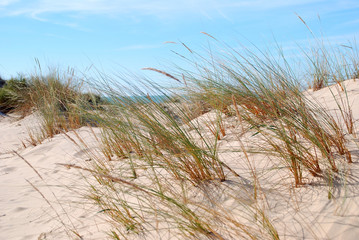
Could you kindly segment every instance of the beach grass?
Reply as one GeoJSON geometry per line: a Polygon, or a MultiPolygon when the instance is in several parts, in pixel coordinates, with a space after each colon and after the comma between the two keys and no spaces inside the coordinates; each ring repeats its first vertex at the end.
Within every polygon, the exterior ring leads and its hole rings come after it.
{"type": "MultiPolygon", "coordinates": [[[[162,237],[166,239],[279,239],[278,220],[272,220],[267,199],[272,191],[264,188],[267,172],[278,175],[273,184],[285,183],[295,189],[309,184],[309,179],[321,180],[328,188],[328,198],[334,198],[333,185],[343,174],[340,166],[352,163],[352,154],[348,146],[348,136],[356,137],[355,120],[343,80],[358,76],[357,47],[329,48],[322,42],[304,52],[306,78],[298,77],[294,68],[279,47],[276,52],[268,52],[246,48],[240,51],[223,44],[206,34],[222,50],[217,52],[211,51],[207,54],[200,54],[184,45],[191,57],[186,58],[195,70],[175,69],[172,74],[156,68],[146,68],[177,82],[177,89],[166,88],[148,79],[137,77],[130,79],[99,73],[100,78],[93,87],[99,95],[84,94],[83,80],[76,78],[72,71],[61,74],[56,71],[44,77],[41,71],[22,84],[22,80],[13,82],[26,88],[26,94],[20,96],[26,100],[27,106],[38,111],[42,117],[41,131],[36,133],[30,132],[30,143],[35,146],[44,139],[85,126],[100,129],[100,134],[93,133],[99,145],[98,151],[89,151],[85,139],[75,133],[78,139],[69,139],[85,150],[92,161],[86,165],[70,164],[65,166],[90,173],[86,180],[89,186],[88,196],[107,219],[113,230],[107,234],[114,239],[137,239],[162,237]],[[307,93],[336,85],[331,92],[340,114],[332,115],[307,93]],[[272,168],[263,174],[258,173],[255,160],[264,156],[277,160],[272,168]],[[221,147],[229,136],[235,138],[241,144],[225,148],[221,147]],[[105,97],[108,101],[99,101],[105,97]]],[[[9,108],[19,109],[24,100],[6,95],[9,108]]]]}
{"type": "MultiPolygon", "coordinates": [[[[102,153],[92,157],[96,160],[90,169],[79,168],[91,172],[101,186],[92,185],[91,196],[109,217],[114,229],[111,235],[114,239],[135,238],[165,234],[169,237],[196,239],[229,239],[233,237],[247,239],[279,239],[279,233],[272,221],[265,206],[261,181],[248,155],[266,155],[281,160],[280,164],[292,178],[294,188],[308,184],[308,174],[325,182],[328,186],[328,199],[333,197],[333,183],[341,174],[339,164],[352,162],[346,135],[355,133],[351,109],[342,83],[349,75],[328,77],[328,71],[337,73],[339,69],[331,69],[342,64],[320,65],[317,58],[310,60],[316,70],[311,76],[314,91],[336,83],[343,93],[336,103],[341,113],[335,117],[327,112],[320,104],[306,95],[304,83],[309,80],[298,79],[290,65],[280,51],[280,60],[265,52],[255,53],[247,49],[242,53],[227,47],[222,55],[197,56],[193,62],[198,72],[178,70],[172,73],[152,68],[147,68],[184,84],[175,90],[165,88],[143,79],[136,79],[136,82],[143,82],[142,88],[104,76],[102,83],[97,86],[111,100],[111,110],[95,115],[101,129],[102,153]],[[245,153],[244,161],[249,162],[247,171],[251,172],[251,178],[243,178],[240,172],[227,164],[227,160],[221,156],[220,143],[228,134],[230,127],[237,129],[235,135],[239,139],[246,134],[251,136],[245,146],[258,146],[256,149],[240,146],[226,151],[245,153]],[[221,197],[234,201],[235,210],[223,203],[214,192],[221,192],[221,197]],[[233,181],[237,183],[235,190],[244,192],[244,196],[234,194],[226,187],[233,181]],[[162,104],[150,97],[161,95],[166,104],[162,104]],[[230,126],[226,123],[229,118],[235,118],[236,126],[230,126]],[[199,105],[201,109],[195,114],[189,109],[199,105]],[[116,170],[116,161],[121,163],[121,170],[116,170]],[[263,143],[259,146],[256,141],[263,143]]],[[[353,73],[356,68],[342,71],[353,73]]],[[[192,49],[189,54],[197,55],[192,49]]]]}

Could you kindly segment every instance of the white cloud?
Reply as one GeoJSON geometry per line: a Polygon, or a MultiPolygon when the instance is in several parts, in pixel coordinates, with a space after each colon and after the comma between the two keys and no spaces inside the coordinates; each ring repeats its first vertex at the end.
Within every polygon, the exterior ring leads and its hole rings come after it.
{"type": "Polygon", "coordinates": [[[340,0],[271,0],[193,0],[125,0],[63,0],[59,1],[49,0],[0,0],[0,7],[2,15],[13,15],[11,16],[23,15],[28,16],[41,21],[46,21],[52,18],[52,14],[63,14],[85,16],[92,15],[115,16],[134,16],[139,17],[145,15],[154,16],[159,18],[174,17],[178,16],[183,17],[184,14],[191,14],[200,15],[206,18],[211,19],[220,17],[231,21],[231,15],[234,13],[238,15],[252,11],[262,11],[280,9],[286,9],[290,12],[299,7],[309,7],[315,4],[320,4],[326,12],[337,11],[341,9],[347,9],[355,7],[359,7],[356,0],[347,0],[344,5],[340,0]]]}
{"type": "Polygon", "coordinates": [[[14,3],[18,1],[19,0],[0,0],[0,7],[1,7],[7,6],[14,3]]]}

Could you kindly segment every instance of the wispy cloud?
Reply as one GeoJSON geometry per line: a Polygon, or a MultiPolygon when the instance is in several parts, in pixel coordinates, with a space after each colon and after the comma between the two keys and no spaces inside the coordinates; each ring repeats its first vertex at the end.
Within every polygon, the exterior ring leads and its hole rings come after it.
{"type": "Polygon", "coordinates": [[[0,0],[0,5],[7,6],[6,13],[13,15],[28,15],[34,17],[38,16],[42,14],[53,13],[76,12],[86,14],[105,14],[128,13],[134,13],[148,15],[170,15],[174,13],[193,12],[201,12],[205,15],[214,12],[222,14],[227,10],[231,10],[236,9],[241,10],[250,9],[263,10],[302,5],[323,2],[326,0],[294,0],[290,1],[276,0],[269,1],[267,0],[229,0],[225,1],[221,0],[184,0],[180,2],[176,0],[157,0],[153,1],[143,0],[66,0],[59,1],[47,0],[0,0]],[[17,1],[19,4],[14,5],[17,1]]]}
{"type": "Polygon", "coordinates": [[[70,40],[70,38],[60,35],[48,33],[44,34],[45,37],[54,38],[64,40],[70,40]]]}
{"type": "Polygon", "coordinates": [[[330,12],[359,7],[358,0],[348,0],[344,1],[336,0],[274,0],[270,1],[266,0],[184,0],[180,1],[176,0],[155,0],[151,1],[147,0],[63,0],[59,1],[49,0],[0,0],[0,14],[3,16],[27,16],[40,21],[49,21],[56,24],[54,19],[57,14],[68,17],[75,15],[87,17],[86,16],[97,15],[115,17],[121,17],[126,16],[138,18],[142,16],[152,16],[160,18],[167,18],[182,17],[189,14],[196,16],[201,16],[208,19],[214,19],[221,18],[231,22],[234,13],[236,16],[252,11],[258,13],[262,11],[281,9],[286,9],[290,12],[299,7],[305,7],[310,10],[313,9],[313,5],[319,4],[324,12],[330,12]]]}
{"type": "Polygon", "coordinates": [[[353,20],[343,23],[343,25],[355,25],[359,23],[359,19],[354,19],[356,20],[353,20]]]}

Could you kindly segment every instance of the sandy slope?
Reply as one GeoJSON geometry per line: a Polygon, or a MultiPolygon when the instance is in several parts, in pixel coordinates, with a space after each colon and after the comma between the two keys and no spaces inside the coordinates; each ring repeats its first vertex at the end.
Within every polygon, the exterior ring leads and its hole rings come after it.
{"type": "MultiPolygon", "coordinates": [[[[73,169],[68,170],[57,163],[73,163],[80,164],[88,160],[88,156],[67,138],[61,134],[47,140],[37,146],[23,147],[23,141],[27,146],[28,128],[35,128],[38,124],[38,119],[34,114],[19,121],[9,117],[0,117],[0,239],[76,239],[75,235],[63,230],[65,225],[68,230],[74,230],[84,239],[104,239],[104,232],[107,228],[96,207],[89,204],[81,197],[81,193],[85,193],[85,183],[82,176],[78,171],[73,169]],[[37,170],[40,176],[23,160],[13,152],[15,150],[37,170]],[[39,191],[48,199],[49,203],[40,195],[39,191]],[[30,182],[37,188],[31,187],[30,182]]],[[[347,175],[345,183],[338,183],[333,191],[337,197],[328,201],[328,188],[316,179],[307,179],[312,184],[293,190],[292,179],[283,179],[277,176],[286,176],[285,172],[279,171],[271,172],[267,169],[279,163],[262,155],[250,157],[257,172],[263,188],[268,189],[266,210],[280,233],[282,239],[357,239],[359,235],[359,141],[348,135],[349,144],[352,151],[354,164],[349,165],[345,164],[341,165],[347,175]]],[[[226,159],[226,163],[239,172],[245,168],[245,164],[239,162],[239,156],[224,150],[239,146],[234,129],[231,134],[230,126],[226,135],[220,142],[222,159],[226,159]]],[[[336,117],[339,113],[333,95],[340,99],[339,94],[344,95],[333,86],[316,92],[307,91],[306,94],[317,101],[336,117]]],[[[359,129],[359,81],[345,81],[350,104],[352,107],[357,129],[359,129]]],[[[97,148],[88,128],[81,128],[78,132],[89,142],[92,149],[97,148]]],[[[200,125],[202,120],[209,117],[214,113],[210,113],[197,119],[200,125]]],[[[233,125],[235,121],[230,118],[225,121],[228,126],[233,125]]],[[[240,176],[249,179],[250,175],[243,172],[240,176]]],[[[227,200],[223,199],[223,205],[231,204],[227,200]]],[[[71,132],[70,136],[75,137],[71,132]]]]}
{"type": "MultiPolygon", "coordinates": [[[[62,135],[58,135],[51,139],[44,141],[41,145],[24,148],[22,142],[27,143],[27,129],[36,127],[38,123],[36,116],[32,115],[17,122],[10,117],[0,118],[0,136],[1,140],[0,159],[0,239],[76,239],[73,234],[68,235],[64,230],[64,225],[70,230],[76,231],[85,239],[102,239],[104,235],[100,233],[101,219],[96,219],[96,212],[93,206],[86,205],[86,201],[80,198],[80,193],[84,191],[81,174],[75,171],[66,169],[57,163],[77,163],[88,160],[83,151],[62,135]],[[23,160],[13,152],[14,149],[34,167],[40,176],[23,160]],[[38,191],[42,193],[49,202],[44,199],[38,191]],[[31,186],[31,182],[38,190],[31,186]]],[[[79,131],[84,136],[88,135],[88,129],[84,128],[79,131]]]]}

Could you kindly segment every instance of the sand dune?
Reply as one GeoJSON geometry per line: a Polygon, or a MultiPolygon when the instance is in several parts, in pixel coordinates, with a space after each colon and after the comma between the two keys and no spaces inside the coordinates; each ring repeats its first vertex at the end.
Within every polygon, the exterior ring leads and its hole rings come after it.
{"type": "MultiPolygon", "coordinates": [[[[86,193],[87,185],[81,172],[75,169],[67,169],[58,163],[80,165],[90,160],[85,151],[77,146],[62,133],[35,146],[31,146],[27,140],[29,129],[36,129],[39,125],[39,116],[33,114],[17,121],[15,116],[0,116],[0,239],[72,239],[79,235],[78,239],[103,239],[107,237],[105,231],[110,228],[99,211],[97,207],[83,197],[86,193]],[[76,234],[70,233],[72,229],[76,234]]],[[[308,177],[308,185],[293,190],[292,180],[276,182],[277,175],[269,175],[263,176],[262,188],[266,189],[268,205],[267,212],[277,228],[281,238],[286,239],[357,239],[359,235],[359,146],[358,140],[348,135],[349,146],[353,156],[353,163],[339,165],[347,173],[346,182],[342,182],[334,189],[336,198],[328,200],[328,188],[319,180],[308,177]]],[[[336,85],[315,92],[307,91],[306,95],[312,98],[329,111],[334,117],[338,117],[337,105],[334,97],[338,99],[344,94],[337,86],[336,85]]],[[[345,82],[349,100],[356,123],[356,130],[359,130],[359,81],[350,80],[345,82]]],[[[273,158],[267,159],[261,155],[250,157],[259,173],[270,166],[278,164],[273,158]]],[[[87,150],[96,150],[98,145],[89,128],[84,127],[76,131],[86,140],[89,145],[87,150]]],[[[239,145],[234,131],[229,130],[226,136],[220,140],[221,149],[227,149],[239,145]]],[[[223,159],[227,159],[226,163],[241,173],[242,165],[238,164],[238,158],[223,150],[220,154],[223,159]]],[[[202,119],[207,119],[214,113],[208,113],[195,120],[200,126],[202,119]]],[[[232,199],[222,199],[223,206],[230,206],[232,199]]],[[[227,118],[225,124],[232,125],[233,119],[227,118]]],[[[243,172],[241,176],[245,179],[250,178],[249,174],[243,172]]],[[[76,139],[74,133],[68,133],[71,138],[76,139]]],[[[283,173],[277,170],[276,174],[283,173]]]]}

